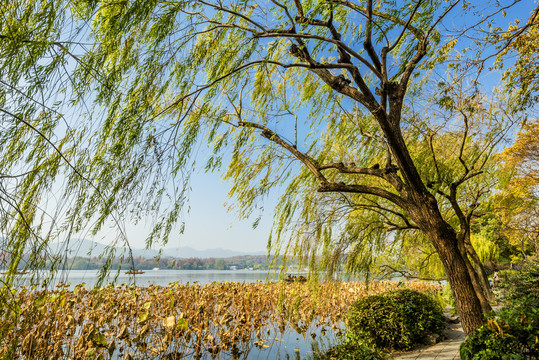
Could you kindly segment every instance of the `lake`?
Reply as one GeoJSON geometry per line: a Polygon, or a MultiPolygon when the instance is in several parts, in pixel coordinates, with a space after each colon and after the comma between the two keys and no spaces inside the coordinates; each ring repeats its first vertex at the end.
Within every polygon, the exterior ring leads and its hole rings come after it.
{"type": "MultiPolygon", "coordinates": [[[[124,270],[119,274],[114,271],[110,272],[108,278],[104,283],[110,283],[121,284],[126,283],[144,287],[151,285],[165,286],[173,282],[178,282],[184,284],[191,283],[189,284],[197,283],[202,285],[214,282],[255,282],[260,281],[264,282],[277,280],[277,275],[273,272],[268,275],[268,271],[264,270],[144,270],[144,273],[134,275],[126,274],[124,270]]],[[[72,290],[76,285],[85,284],[86,289],[94,287],[97,282],[98,276],[98,270],[60,270],[47,288],[53,288],[60,283],[69,284],[68,288],[72,290]]],[[[49,272],[42,272],[37,275],[26,274],[19,277],[19,284],[28,286],[32,283],[38,283],[40,279],[45,279],[49,274],[49,272]]]]}
{"type": "MultiPolygon", "coordinates": [[[[115,280],[116,272],[111,272],[108,279],[116,284],[131,283],[143,287],[153,285],[165,286],[173,282],[178,282],[182,284],[209,284],[213,282],[240,282],[253,283],[259,281],[277,281],[277,275],[273,272],[268,275],[268,271],[245,270],[145,270],[143,274],[130,275],[122,271],[115,280]]],[[[248,354],[241,358],[246,360],[267,359],[304,359],[312,356],[313,342],[324,349],[336,341],[336,334],[330,329],[322,335],[321,330],[313,326],[309,327],[308,336],[303,337],[288,325],[284,334],[280,334],[271,326],[262,331],[269,330],[268,339],[269,348],[258,348],[253,346],[248,354]],[[314,334],[312,338],[310,334],[314,334]]],[[[87,289],[91,288],[96,284],[98,276],[98,270],[66,270],[57,272],[55,279],[47,287],[52,290],[59,283],[69,284],[68,288],[73,290],[76,285],[83,284],[87,289]]],[[[39,279],[44,279],[49,273],[44,271],[36,278],[29,274],[19,276],[19,285],[29,285],[33,282],[37,283],[39,279]]],[[[211,355],[203,358],[210,359],[211,355]]],[[[339,324],[341,328],[344,324],[339,324]]]]}

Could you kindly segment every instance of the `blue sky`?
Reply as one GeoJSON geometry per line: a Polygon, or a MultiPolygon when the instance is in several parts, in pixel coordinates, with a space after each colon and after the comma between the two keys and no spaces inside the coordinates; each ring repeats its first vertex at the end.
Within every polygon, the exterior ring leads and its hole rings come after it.
{"type": "MultiPolygon", "coordinates": [[[[185,246],[200,250],[219,248],[251,253],[265,251],[272,223],[272,210],[275,205],[278,194],[274,193],[264,204],[266,209],[263,214],[258,226],[253,230],[253,223],[259,213],[253,215],[252,219],[240,220],[234,210],[227,211],[227,207],[234,201],[226,196],[230,185],[223,180],[220,173],[205,173],[201,170],[192,174],[191,181],[191,191],[188,204],[190,209],[185,208],[181,219],[185,222],[185,231],[181,234],[178,226],[171,234],[166,248],[185,246]]],[[[125,231],[131,248],[144,248],[146,237],[151,229],[151,218],[147,223],[142,222],[135,226],[131,223],[125,223],[125,231]]],[[[109,226],[105,228],[94,237],[82,233],[81,237],[105,244],[109,243],[117,238],[117,227],[109,222],[109,226]]],[[[152,248],[159,249],[160,244],[155,244],[152,248]]]]}
{"type": "MultiPolygon", "coordinates": [[[[182,235],[177,231],[172,233],[167,247],[188,246],[200,250],[214,248],[222,248],[247,252],[265,251],[272,220],[272,211],[276,203],[278,194],[271,193],[270,198],[265,201],[265,211],[258,227],[254,230],[252,226],[254,218],[240,221],[234,211],[227,211],[225,203],[234,201],[226,197],[230,186],[222,180],[220,173],[205,173],[201,170],[193,174],[191,184],[192,190],[189,201],[190,211],[184,211],[185,231],[182,235]]],[[[127,233],[131,246],[137,248],[144,247],[144,239],[148,231],[142,224],[136,227],[126,224],[127,233]]],[[[528,15],[529,3],[523,2],[524,4],[509,11],[505,20],[521,17],[525,21],[528,15]],[[526,11],[521,10],[525,7],[526,11]]],[[[446,19],[450,27],[456,22],[459,26],[466,25],[467,20],[459,15],[459,10],[457,7],[446,19]]],[[[485,71],[482,76],[483,81],[490,86],[497,82],[499,75],[485,71]]],[[[107,242],[107,235],[105,234],[94,239],[101,242],[107,242]]],[[[204,154],[200,154],[200,160],[204,160],[204,154]]]]}
{"type": "Polygon", "coordinates": [[[193,175],[192,184],[192,193],[190,197],[190,211],[186,214],[184,219],[186,224],[184,234],[177,236],[172,236],[168,246],[172,247],[179,246],[188,246],[200,250],[212,248],[221,248],[247,252],[265,251],[272,220],[272,214],[271,210],[275,204],[275,199],[270,199],[266,203],[268,210],[264,212],[263,217],[257,228],[253,229],[252,224],[255,219],[239,220],[235,211],[227,211],[225,202],[229,203],[233,201],[227,197],[229,185],[223,181],[218,173],[208,173],[198,172],[193,175]]]}
{"type": "MultiPolygon", "coordinates": [[[[235,201],[226,196],[230,186],[222,180],[220,173],[206,173],[199,171],[192,175],[192,192],[190,198],[190,211],[184,215],[185,227],[185,233],[180,235],[176,232],[171,237],[167,247],[188,246],[198,249],[221,248],[250,252],[266,250],[266,245],[272,222],[272,210],[276,203],[278,194],[272,193],[265,203],[265,211],[259,226],[254,230],[252,224],[255,218],[240,221],[234,211],[227,211],[225,204],[235,201]]],[[[509,10],[507,16],[503,22],[519,17],[525,21],[529,13],[529,5],[524,2],[509,10]]],[[[446,19],[448,27],[455,26],[468,26],[471,19],[462,18],[458,5],[446,19]]],[[[500,78],[499,74],[486,71],[482,74],[481,80],[488,87],[496,85],[500,78]]],[[[144,247],[144,238],[141,233],[132,228],[129,232],[130,241],[134,247],[144,247]]]]}

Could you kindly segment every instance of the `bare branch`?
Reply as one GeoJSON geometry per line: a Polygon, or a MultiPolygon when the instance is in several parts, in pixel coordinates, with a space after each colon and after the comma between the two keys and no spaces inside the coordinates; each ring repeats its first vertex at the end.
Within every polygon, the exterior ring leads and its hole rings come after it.
{"type": "Polygon", "coordinates": [[[412,275],[407,271],[401,270],[399,270],[389,265],[382,265],[381,267],[389,269],[391,272],[400,274],[403,277],[407,279],[415,279],[427,281],[438,281],[436,282],[446,281],[447,279],[446,277],[440,278],[433,278],[423,277],[412,275]]]}
{"type": "Polygon", "coordinates": [[[254,21],[249,17],[235,11],[226,8],[220,5],[213,4],[202,0],[197,1],[205,5],[212,7],[217,10],[220,10],[240,18],[252,24],[258,28],[262,29],[260,30],[266,30],[263,26],[258,23],[254,21]]]}
{"type": "MultiPolygon", "coordinates": [[[[378,71],[382,72],[382,66],[372,44],[372,0],[368,0],[367,5],[367,11],[366,18],[367,16],[366,31],[366,36],[363,45],[369,56],[373,62],[374,66],[376,67],[378,71]]],[[[383,81],[382,77],[381,78],[383,81]]]]}
{"type": "Polygon", "coordinates": [[[400,85],[401,91],[404,92],[407,87],[410,78],[417,65],[425,55],[426,53],[429,41],[429,37],[431,33],[437,25],[447,14],[450,11],[457,5],[460,0],[457,0],[449,6],[446,9],[431,26],[425,35],[420,39],[418,43],[416,52],[412,59],[407,63],[403,72],[401,76],[400,85]]]}
{"type": "Polygon", "coordinates": [[[305,165],[317,179],[321,185],[329,183],[328,181],[318,168],[317,162],[306,154],[300,151],[292,144],[290,144],[281,138],[277,133],[263,125],[255,123],[243,121],[241,121],[237,124],[244,127],[255,128],[262,131],[261,135],[271,141],[279,145],[285,149],[293,155],[305,165]]]}
{"type": "MultiPolygon", "coordinates": [[[[390,14],[385,13],[374,10],[373,9],[372,14],[378,17],[400,24],[406,26],[409,31],[417,38],[415,39],[421,40],[424,36],[423,32],[417,28],[409,24],[404,20],[390,14]]],[[[342,5],[359,12],[363,14],[367,14],[367,9],[360,6],[347,0],[330,0],[334,3],[342,5]]]]}
{"type": "Polygon", "coordinates": [[[400,34],[395,41],[393,45],[389,46],[387,50],[389,52],[395,48],[398,44],[404,35],[410,24],[418,9],[421,4],[421,0],[418,0],[418,1],[409,18],[406,24],[404,25],[402,30],[400,34]]]}

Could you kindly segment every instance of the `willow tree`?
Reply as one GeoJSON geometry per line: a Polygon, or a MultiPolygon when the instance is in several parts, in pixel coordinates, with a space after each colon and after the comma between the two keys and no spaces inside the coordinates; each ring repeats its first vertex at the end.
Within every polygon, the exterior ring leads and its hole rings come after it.
{"type": "MultiPolygon", "coordinates": [[[[56,9],[56,20],[68,17],[69,21],[38,21],[27,14],[41,13],[42,3],[14,3],[13,26],[2,28],[2,41],[10,45],[10,53],[41,50],[25,64],[31,71],[56,60],[65,68],[69,104],[89,104],[81,132],[86,142],[78,157],[72,159],[68,193],[74,196],[68,221],[79,231],[85,222],[95,220],[94,231],[99,231],[108,217],[141,219],[148,211],[161,211],[169,172],[177,179],[191,164],[193,149],[205,139],[213,149],[205,168],[218,169],[227,161],[226,177],[233,180],[231,195],[237,196],[240,215],[249,216],[272,187],[287,185],[289,190],[304,189],[302,201],[309,202],[314,195],[331,202],[335,197],[361,199],[361,209],[372,211],[374,220],[386,217],[400,221],[394,226],[415,229],[434,247],[450,282],[465,332],[469,334],[484,322],[480,289],[473,281],[475,271],[469,265],[453,214],[460,208],[457,188],[480,174],[482,163],[468,143],[467,109],[454,117],[462,150],[459,157],[460,170],[450,182],[440,168],[447,153],[432,145],[432,154],[426,157],[412,150],[418,139],[412,129],[427,121],[434,130],[437,120],[412,111],[425,77],[456,43],[440,43],[441,35],[436,29],[448,14],[459,9],[458,2],[427,1],[358,3],[342,0],[313,2],[309,1],[158,1],[79,1],[44,4],[56,9]],[[44,26],[56,30],[37,38],[35,29],[44,26]],[[423,170],[425,161],[431,161],[430,169],[439,169],[432,174],[423,170]],[[463,150],[471,150],[471,157],[466,159],[463,150]]],[[[280,245],[302,209],[296,198],[285,193],[279,207],[271,244],[280,245]]],[[[171,200],[168,214],[154,228],[147,241],[169,234],[184,197],[180,190],[171,200]]],[[[44,89],[51,72],[36,82],[30,72],[23,78],[12,80],[11,85],[35,84],[44,89]]],[[[331,228],[309,234],[329,248],[335,244],[331,228]]],[[[356,234],[384,242],[383,228],[356,234]]],[[[326,218],[303,212],[300,220],[318,222],[326,218]]],[[[12,120],[37,114],[23,112],[6,117],[12,120]]],[[[311,247],[311,260],[320,255],[316,247],[311,247]]],[[[172,184],[184,190],[183,182],[172,184]]],[[[338,211],[324,215],[338,217],[338,211]]]]}
{"type": "MultiPolygon", "coordinates": [[[[447,222],[456,230],[459,246],[464,254],[467,267],[474,267],[475,271],[468,269],[475,287],[484,294],[479,294],[485,311],[489,311],[488,299],[492,295],[487,275],[482,262],[472,243],[471,236],[471,225],[487,211],[489,195],[496,186],[499,179],[497,175],[500,169],[499,158],[495,154],[503,145],[508,133],[518,124],[522,117],[511,113],[512,106],[505,96],[491,97],[450,81],[452,90],[444,89],[446,82],[439,82],[432,87],[437,89],[435,98],[426,99],[404,114],[405,119],[413,118],[414,126],[402,131],[409,140],[408,146],[420,174],[430,192],[437,197],[438,205],[447,222]],[[464,126],[458,127],[460,120],[464,126]]],[[[419,239],[425,236],[412,221],[401,213],[380,212],[379,220],[385,234],[394,232],[390,242],[384,236],[382,267],[408,277],[430,279],[443,277],[443,271],[436,251],[427,239],[419,239]]],[[[355,200],[346,199],[352,206],[353,211],[376,210],[371,205],[355,200]]],[[[339,206],[343,207],[347,203],[341,200],[339,206]]],[[[348,216],[359,216],[351,212],[348,216]]]]}
{"type": "MultiPolygon", "coordinates": [[[[2,278],[2,285],[11,283],[14,274],[21,265],[21,260],[25,254],[29,254],[25,259],[30,267],[37,268],[44,263],[43,256],[47,249],[46,240],[50,233],[44,224],[54,222],[54,212],[48,216],[43,212],[45,194],[50,193],[54,180],[59,174],[69,172],[61,166],[74,160],[72,150],[81,138],[69,127],[56,130],[59,124],[67,123],[58,110],[57,100],[62,102],[63,97],[60,91],[63,71],[58,71],[66,62],[62,44],[50,42],[59,36],[64,20],[59,2],[33,8],[30,4],[4,3],[0,6],[3,14],[0,31],[0,157],[0,235],[2,260],[1,267],[8,267],[7,276],[2,278]],[[51,56],[55,52],[54,61],[40,62],[43,58],[51,56]]],[[[59,199],[58,208],[62,207],[59,199]]]]}
{"type": "MultiPolygon", "coordinates": [[[[129,249],[129,242],[122,229],[127,218],[132,222],[145,217],[148,212],[161,213],[152,233],[162,239],[161,232],[170,228],[172,222],[177,221],[179,208],[183,202],[183,193],[177,192],[176,197],[168,201],[160,191],[165,185],[166,179],[159,179],[160,171],[170,172],[158,149],[150,142],[134,145],[136,129],[130,128],[131,141],[123,136],[111,137],[112,142],[100,143],[109,129],[97,112],[90,111],[95,95],[83,92],[75,80],[77,68],[86,66],[79,59],[86,50],[84,40],[89,30],[69,8],[70,4],[63,1],[17,1],[1,3],[0,42],[0,267],[4,269],[0,282],[0,301],[5,300],[1,295],[8,294],[18,272],[43,269],[54,270],[63,264],[70,240],[75,234],[94,235],[111,223],[115,228],[116,237],[112,239],[119,246],[129,249]],[[52,243],[63,239],[66,247],[60,254],[52,243]],[[141,169],[147,169],[158,163],[161,169],[142,174],[141,169]]],[[[103,89],[113,90],[97,71],[95,80],[102,81],[103,89]]],[[[34,272],[32,282],[44,281],[40,272],[34,272]]],[[[109,259],[116,254],[110,246],[109,259]]]]}
{"type": "MultiPolygon", "coordinates": [[[[91,36],[96,42],[83,57],[76,76],[83,92],[96,84],[98,104],[107,108],[106,128],[129,141],[130,127],[156,129],[158,118],[167,118],[173,130],[183,134],[170,140],[168,145],[177,148],[178,169],[206,127],[216,154],[207,163],[209,168],[220,166],[226,145],[232,145],[227,175],[234,182],[231,193],[239,198],[242,211],[251,212],[256,199],[281,179],[274,174],[288,175],[287,159],[298,161],[314,182],[313,192],[333,194],[359,194],[375,203],[378,211],[400,213],[432,243],[445,269],[466,333],[470,333],[484,322],[482,308],[471,278],[466,256],[459,248],[459,239],[411,155],[410,141],[403,132],[417,120],[403,118],[406,95],[413,91],[412,80],[438,56],[444,56],[446,48],[437,46],[440,35],[434,28],[458,2],[447,5],[437,2],[381,3],[374,7],[372,1],[361,4],[338,0],[330,2],[243,2],[215,2],[201,0],[186,2],[78,2],[72,12],[91,22],[91,36]],[[342,108],[355,108],[352,123],[344,123],[337,115],[342,108]],[[357,138],[350,149],[342,137],[357,138]],[[324,142],[335,148],[330,154],[324,151],[324,142]],[[341,132],[324,131],[324,124],[341,132]],[[371,138],[368,126],[376,130],[375,138],[371,138]],[[262,148],[260,137],[272,145],[262,148]]],[[[292,221],[293,203],[284,201],[280,211],[287,221],[292,221]]],[[[477,174],[472,166],[460,178],[461,183],[477,174]]],[[[274,230],[278,238],[285,229],[281,222],[274,230]]],[[[329,234],[312,234],[322,241],[329,234]]],[[[143,139],[152,145],[154,137],[148,136],[143,139]]],[[[108,131],[103,141],[111,142],[108,131]]]]}

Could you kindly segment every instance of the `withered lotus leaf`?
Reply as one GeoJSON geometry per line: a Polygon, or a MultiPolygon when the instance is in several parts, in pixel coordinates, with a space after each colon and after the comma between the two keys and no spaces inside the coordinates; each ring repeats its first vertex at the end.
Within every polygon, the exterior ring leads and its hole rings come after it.
{"type": "Polygon", "coordinates": [[[172,315],[163,320],[163,326],[167,327],[168,328],[173,328],[176,324],[176,317],[172,315]]]}
{"type": "MultiPolygon", "coordinates": [[[[71,359],[122,359],[127,360],[155,358],[168,359],[199,354],[200,358],[239,358],[256,346],[262,351],[276,341],[275,335],[281,334],[280,339],[288,333],[311,337],[324,336],[330,328],[336,333],[341,331],[345,313],[349,305],[360,297],[398,288],[399,284],[395,282],[370,282],[368,289],[364,283],[356,282],[343,283],[333,282],[315,284],[305,283],[214,283],[206,285],[174,283],[166,287],[109,286],[90,291],[78,285],[73,292],[68,290],[38,291],[22,287],[6,299],[16,311],[0,311],[0,333],[4,334],[0,348],[0,357],[35,359],[46,358],[71,359]],[[15,348],[5,345],[20,342],[15,348]]],[[[426,292],[438,291],[440,286],[407,281],[404,286],[426,292]]]]}
{"type": "Polygon", "coordinates": [[[123,325],[123,326],[120,331],[117,337],[120,339],[128,338],[129,336],[129,331],[127,325],[123,325]]]}

